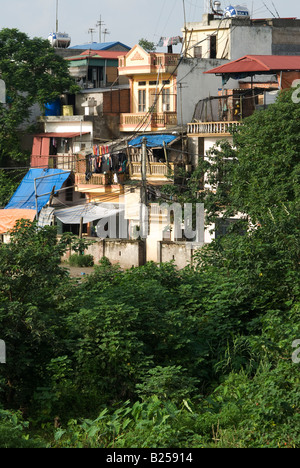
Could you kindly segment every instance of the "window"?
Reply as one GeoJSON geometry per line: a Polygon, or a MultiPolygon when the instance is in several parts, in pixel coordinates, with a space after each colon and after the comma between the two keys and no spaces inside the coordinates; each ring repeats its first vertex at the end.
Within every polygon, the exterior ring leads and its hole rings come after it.
{"type": "Polygon", "coordinates": [[[213,35],[214,36],[210,36],[210,58],[213,59],[217,58],[217,36],[213,35]]]}
{"type": "Polygon", "coordinates": [[[197,46],[195,47],[194,48],[194,57],[197,58],[202,58],[202,48],[201,46],[197,46]]]}
{"type": "Polygon", "coordinates": [[[164,90],[163,89],[162,97],[163,107],[163,111],[166,112],[170,111],[171,110],[170,101],[170,90],[168,89],[164,90]]]}
{"type": "Polygon", "coordinates": [[[138,86],[146,86],[146,81],[140,81],[142,82],[138,82],[138,86]]]}
{"type": "Polygon", "coordinates": [[[157,81],[150,81],[149,84],[149,86],[156,86],[157,85],[157,81]]]}
{"type": "Polygon", "coordinates": [[[138,112],[141,113],[146,112],[146,90],[139,90],[138,95],[138,112]]]}

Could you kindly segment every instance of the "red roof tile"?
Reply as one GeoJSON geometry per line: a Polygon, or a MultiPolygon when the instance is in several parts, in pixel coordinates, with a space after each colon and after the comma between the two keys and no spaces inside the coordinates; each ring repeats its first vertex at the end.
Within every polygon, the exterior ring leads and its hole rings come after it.
{"type": "Polygon", "coordinates": [[[111,59],[117,59],[118,57],[126,55],[129,52],[127,51],[113,51],[91,50],[87,50],[82,53],[79,55],[86,56],[99,56],[100,58],[111,59]]]}
{"type": "Polygon", "coordinates": [[[261,73],[266,72],[266,73],[282,71],[296,71],[300,70],[300,56],[286,56],[264,55],[246,55],[246,56],[218,67],[205,72],[203,73],[212,74],[223,74],[254,73],[261,73]]]}

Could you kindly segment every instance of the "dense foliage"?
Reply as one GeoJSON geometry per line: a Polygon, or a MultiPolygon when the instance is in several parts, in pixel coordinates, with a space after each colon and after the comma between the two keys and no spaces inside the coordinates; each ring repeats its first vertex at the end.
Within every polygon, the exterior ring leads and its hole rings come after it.
{"type": "Polygon", "coordinates": [[[55,53],[48,40],[40,38],[29,38],[26,34],[14,29],[5,28],[0,31],[0,75],[6,86],[6,104],[0,104],[0,160],[1,166],[7,166],[12,160],[15,164],[24,160],[24,153],[20,146],[20,127],[24,131],[28,127],[33,105],[38,104],[42,108],[47,103],[54,100],[64,92],[77,90],[74,80],[70,77],[67,62],[55,53]]]}
{"type": "MultiPolygon", "coordinates": [[[[252,149],[261,148],[259,161],[250,166],[248,160],[251,149],[238,140],[243,131],[249,138],[258,130],[257,121],[271,125],[278,118],[275,106],[251,119],[237,137],[237,157],[231,178],[226,176],[221,195],[231,201],[233,208],[246,213],[246,205],[255,222],[241,235],[240,229],[234,229],[197,253],[193,265],[178,271],[172,263],[158,265],[151,263],[124,272],[103,258],[87,278],[72,279],[60,265],[60,258],[68,243],[58,241],[54,228],[37,229],[34,223],[23,222],[13,231],[11,243],[0,247],[0,337],[7,345],[7,363],[0,366],[0,446],[89,447],[131,447],[167,448],[220,447],[247,448],[300,447],[300,418],[299,359],[295,359],[294,343],[300,338],[299,254],[300,250],[299,201],[296,179],[299,174],[299,155],[295,149],[293,129],[290,137],[273,143],[277,156],[287,154],[273,172],[268,132],[262,133],[252,149]],[[249,177],[249,171],[261,178],[259,198],[255,196],[255,177],[249,177]],[[275,176],[280,184],[280,199],[271,187],[275,176]],[[246,179],[248,188],[238,191],[246,179]],[[260,168],[265,161],[265,172],[260,168]]],[[[285,95],[277,105],[290,107],[290,115],[298,112],[285,95]]]]}

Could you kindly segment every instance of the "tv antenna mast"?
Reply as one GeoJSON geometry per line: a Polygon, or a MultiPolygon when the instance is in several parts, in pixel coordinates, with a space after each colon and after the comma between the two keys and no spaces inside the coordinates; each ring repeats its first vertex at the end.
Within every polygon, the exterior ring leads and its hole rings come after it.
{"type": "Polygon", "coordinates": [[[89,34],[91,34],[91,43],[95,42],[93,40],[93,34],[95,31],[95,29],[94,28],[90,28],[88,31],[89,34]]]}
{"type": "MultiPolygon", "coordinates": [[[[100,20],[96,22],[96,27],[99,27],[99,43],[103,42],[102,41],[102,26],[106,25],[105,24],[103,20],[102,22],[102,17],[100,14],[100,20]]],[[[106,33],[104,31],[104,38],[106,33]]]]}
{"type": "Polygon", "coordinates": [[[58,33],[58,0],[56,0],[56,33],[58,33]]]}
{"type": "Polygon", "coordinates": [[[211,11],[211,0],[204,0],[204,14],[209,14],[211,11]]]}
{"type": "Polygon", "coordinates": [[[110,33],[106,27],[103,33],[104,38],[104,42],[105,44],[106,40],[105,36],[109,34],[110,34],[110,33]]]}

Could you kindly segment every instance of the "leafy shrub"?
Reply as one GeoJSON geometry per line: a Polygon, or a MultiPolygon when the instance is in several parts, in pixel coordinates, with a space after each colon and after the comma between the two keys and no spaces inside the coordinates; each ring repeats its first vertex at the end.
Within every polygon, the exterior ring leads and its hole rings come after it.
{"type": "Polygon", "coordinates": [[[94,259],[92,255],[82,255],[74,254],[70,256],[69,261],[70,266],[79,267],[92,267],[94,264],[94,259]]]}
{"type": "Polygon", "coordinates": [[[46,443],[39,439],[30,437],[30,436],[27,432],[28,427],[28,423],[23,421],[22,416],[18,413],[13,413],[6,411],[0,409],[0,448],[46,448],[46,443]]]}

